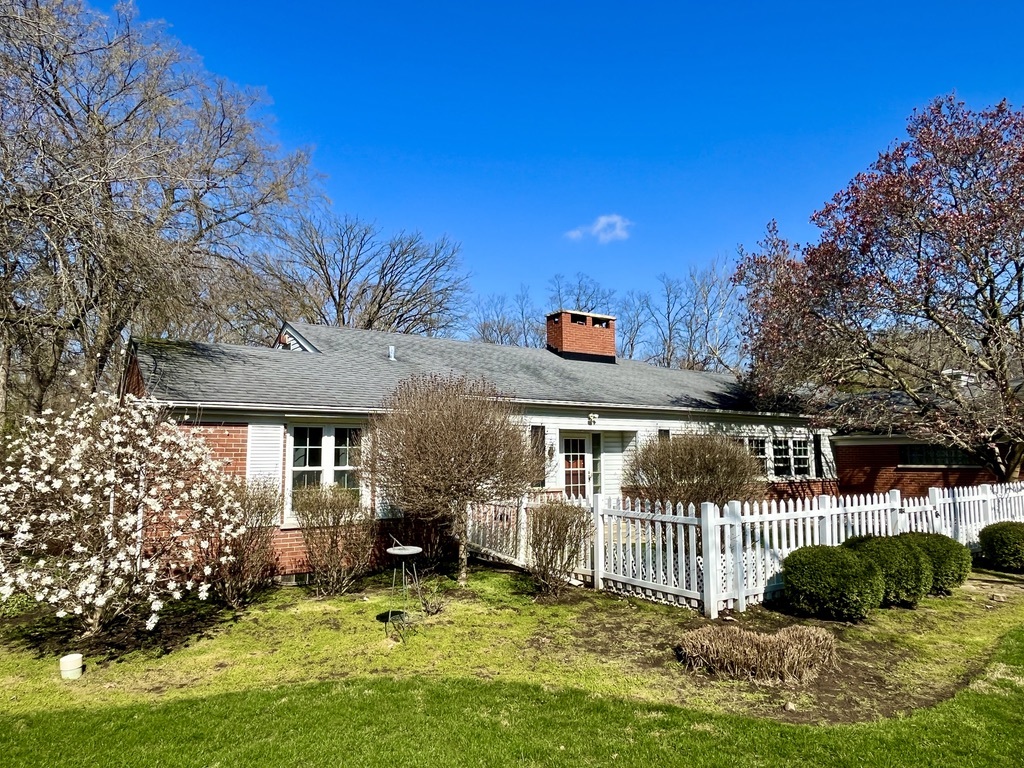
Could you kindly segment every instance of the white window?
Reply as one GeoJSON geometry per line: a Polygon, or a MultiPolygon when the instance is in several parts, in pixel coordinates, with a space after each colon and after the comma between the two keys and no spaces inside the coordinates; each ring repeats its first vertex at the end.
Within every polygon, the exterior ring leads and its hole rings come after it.
{"type": "Polygon", "coordinates": [[[359,456],[359,447],[361,436],[361,429],[350,427],[335,427],[334,432],[334,449],[333,482],[345,488],[358,490],[359,486],[357,472],[360,463],[359,456]]]}
{"type": "Polygon", "coordinates": [[[291,428],[291,485],[292,489],[314,485],[335,483],[344,487],[358,490],[359,446],[362,431],[359,427],[339,426],[316,426],[296,425],[291,428]]]}
{"type": "Polygon", "coordinates": [[[772,440],[772,459],[773,475],[777,477],[806,477],[811,475],[810,462],[810,448],[808,439],[796,438],[777,438],[772,440]]]}
{"type": "Polygon", "coordinates": [[[742,443],[746,448],[750,454],[758,460],[762,469],[763,473],[766,477],[770,474],[769,469],[767,446],[767,442],[766,438],[749,438],[742,438],[742,443]]]}

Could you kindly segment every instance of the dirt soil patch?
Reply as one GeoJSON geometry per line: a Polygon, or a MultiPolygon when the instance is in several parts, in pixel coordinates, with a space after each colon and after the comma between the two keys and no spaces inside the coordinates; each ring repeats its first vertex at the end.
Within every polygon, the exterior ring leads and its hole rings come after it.
{"type": "Polygon", "coordinates": [[[973,682],[988,661],[995,643],[985,643],[973,653],[947,654],[928,646],[942,640],[967,644],[1002,612],[1024,607],[1024,577],[984,572],[976,573],[950,598],[927,598],[916,610],[896,609],[878,610],[865,622],[857,625],[790,616],[778,602],[749,608],[745,613],[726,613],[713,622],[694,612],[681,611],[674,620],[633,599],[621,599],[616,610],[596,604],[583,611],[574,635],[581,648],[617,663],[633,664],[638,672],[670,674],[680,681],[680,695],[693,695],[693,688],[727,690],[732,711],[793,723],[852,723],[896,716],[943,701],[973,682]],[[771,633],[794,624],[822,627],[836,636],[839,648],[839,668],[802,683],[759,683],[747,680],[734,680],[688,670],[676,660],[673,648],[681,633],[712,623],[733,623],[749,630],[771,633]]]}

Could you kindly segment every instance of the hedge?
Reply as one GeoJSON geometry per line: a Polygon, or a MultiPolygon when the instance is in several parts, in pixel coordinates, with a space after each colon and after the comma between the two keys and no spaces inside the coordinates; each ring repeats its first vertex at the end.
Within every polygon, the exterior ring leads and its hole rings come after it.
{"type": "Polygon", "coordinates": [[[1024,522],[1016,522],[1007,521],[988,525],[979,532],[979,538],[982,554],[988,566],[996,570],[1012,572],[1024,572],[1024,522]]]}
{"type": "Polygon", "coordinates": [[[844,543],[844,547],[874,562],[882,572],[884,582],[883,605],[894,606],[914,607],[923,596],[929,593],[932,587],[933,575],[931,563],[927,555],[908,539],[899,537],[874,537],[844,543]]]}
{"type": "Polygon", "coordinates": [[[863,558],[850,549],[825,546],[811,546],[795,550],[783,561],[784,598],[795,611],[821,617],[849,621],[860,621],[881,604],[884,588],[882,571],[873,561],[863,558]]]}
{"type": "Polygon", "coordinates": [[[936,533],[913,532],[902,534],[897,538],[903,538],[913,543],[929,558],[933,573],[932,594],[941,595],[950,595],[953,589],[962,585],[970,574],[972,561],[970,550],[965,546],[945,535],[936,533]]]}

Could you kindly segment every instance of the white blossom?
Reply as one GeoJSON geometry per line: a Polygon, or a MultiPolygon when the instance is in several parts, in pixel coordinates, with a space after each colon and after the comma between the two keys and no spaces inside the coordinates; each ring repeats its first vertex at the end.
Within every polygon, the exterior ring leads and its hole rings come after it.
{"type": "Polygon", "coordinates": [[[100,625],[106,615],[148,605],[150,615],[146,625],[152,629],[166,600],[182,598],[182,581],[204,598],[209,594],[215,552],[230,551],[227,544],[243,528],[233,485],[201,440],[167,421],[155,403],[128,397],[122,403],[110,396],[92,394],[65,416],[48,412],[24,421],[17,430],[1,439],[0,454],[8,457],[0,486],[0,531],[10,532],[0,536],[0,599],[20,592],[54,608],[57,616],[82,616],[87,627],[100,625]],[[186,524],[191,533],[187,538],[181,528],[186,524]]]}

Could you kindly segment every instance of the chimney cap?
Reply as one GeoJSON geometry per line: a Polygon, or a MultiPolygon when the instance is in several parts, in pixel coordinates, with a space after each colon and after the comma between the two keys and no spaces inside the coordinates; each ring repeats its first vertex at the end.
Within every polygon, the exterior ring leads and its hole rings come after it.
{"type": "Polygon", "coordinates": [[[562,308],[551,312],[546,315],[547,320],[563,314],[569,314],[582,315],[593,318],[604,320],[613,320],[617,319],[616,316],[612,315],[590,312],[579,310],[566,309],[562,308]]]}

